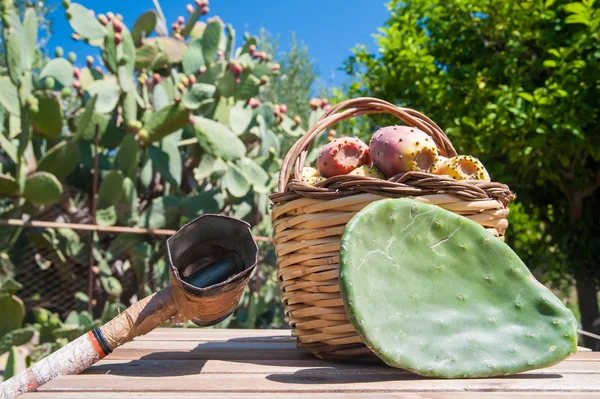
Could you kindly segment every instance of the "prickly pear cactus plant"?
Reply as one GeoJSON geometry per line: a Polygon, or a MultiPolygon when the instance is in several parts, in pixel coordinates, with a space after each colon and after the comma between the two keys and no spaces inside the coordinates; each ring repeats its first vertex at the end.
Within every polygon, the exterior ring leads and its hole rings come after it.
{"type": "Polygon", "coordinates": [[[439,207],[407,199],[389,199],[374,202],[356,214],[348,224],[341,240],[340,269],[340,287],[349,320],[368,347],[388,365],[405,369],[424,376],[447,378],[470,378],[506,375],[549,366],[558,363],[577,351],[576,321],[573,315],[553,293],[535,279],[526,266],[508,245],[500,241],[475,222],[439,207]]]}

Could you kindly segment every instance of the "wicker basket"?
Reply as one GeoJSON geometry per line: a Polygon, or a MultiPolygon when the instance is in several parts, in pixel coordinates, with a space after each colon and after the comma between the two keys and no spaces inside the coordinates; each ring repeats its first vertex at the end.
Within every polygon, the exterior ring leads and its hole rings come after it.
{"type": "Polygon", "coordinates": [[[408,197],[445,208],[479,223],[503,241],[507,225],[508,205],[514,197],[508,186],[497,182],[457,181],[448,177],[412,172],[396,176],[387,180],[347,175],[332,177],[314,186],[301,182],[301,173],[310,145],[320,132],[343,120],[367,114],[388,113],[395,116],[409,126],[414,126],[428,133],[435,142],[441,155],[449,157],[458,155],[444,132],[429,118],[411,109],[399,108],[387,102],[373,98],[357,98],[340,103],[324,114],[292,147],[283,161],[277,193],[271,194],[275,247],[277,256],[278,276],[286,315],[289,319],[293,335],[297,337],[297,346],[323,359],[334,360],[372,358],[373,354],[362,342],[347,318],[338,283],[340,241],[347,222],[360,210],[373,201],[393,197],[408,197]]]}

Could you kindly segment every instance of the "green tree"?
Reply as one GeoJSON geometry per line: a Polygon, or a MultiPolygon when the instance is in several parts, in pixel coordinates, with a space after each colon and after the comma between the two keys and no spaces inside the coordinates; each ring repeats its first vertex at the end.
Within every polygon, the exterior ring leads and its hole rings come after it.
{"type": "Polygon", "coordinates": [[[261,100],[287,105],[289,115],[299,115],[305,119],[310,113],[309,99],[317,94],[319,79],[319,70],[314,60],[310,58],[308,46],[304,43],[298,41],[295,33],[291,34],[289,50],[285,51],[280,51],[280,35],[274,36],[264,29],[261,29],[260,36],[261,47],[270,54],[275,54],[280,63],[281,69],[281,74],[262,94],[261,100]]]}
{"type": "MultiPolygon", "coordinates": [[[[371,55],[365,46],[357,47],[346,63],[347,72],[359,78],[349,86],[349,96],[370,95],[422,111],[444,128],[459,151],[477,156],[486,164],[494,180],[508,183],[517,194],[524,211],[541,217],[540,237],[550,238],[545,247],[546,268],[556,278],[572,277],[576,285],[583,329],[597,333],[600,329],[597,295],[600,272],[598,190],[600,186],[599,70],[600,48],[599,34],[600,12],[592,0],[574,2],[555,0],[535,1],[471,0],[416,0],[408,2],[393,0],[388,4],[390,17],[376,39],[379,52],[371,55]]],[[[539,241],[529,237],[514,244],[528,261],[540,261],[539,252],[539,241]]],[[[388,123],[390,119],[379,117],[365,123],[388,123]]],[[[600,350],[600,344],[586,338],[586,345],[600,350]]]]}

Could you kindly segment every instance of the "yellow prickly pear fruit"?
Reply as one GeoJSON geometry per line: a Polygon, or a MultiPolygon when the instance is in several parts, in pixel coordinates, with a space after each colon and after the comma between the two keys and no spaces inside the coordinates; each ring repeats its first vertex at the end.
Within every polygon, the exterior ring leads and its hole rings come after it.
{"type": "Polygon", "coordinates": [[[347,175],[353,175],[360,176],[377,178],[381,179],[385,179],[385,176],[378,169],[374,167],[370,167],[366,165],[364,165],[355,169],[347,175]]]}
{"type": "Polygon", "coordinates": [[[448,159],[434,171],[434,174],[441,175],[447,175],[457,180],[472,180],[491,181],[489,174],[482,163],[475,157],[468,155],[460,155],[448,159]]]}
{"type": "Polygon", "coordinates": [[[308,182],[312,177],[319,176],[319,173],[316,168],[310,167],[305,166],[304,168],[303,166],[302,176],[301,180],[304,182],[308,182]]]}

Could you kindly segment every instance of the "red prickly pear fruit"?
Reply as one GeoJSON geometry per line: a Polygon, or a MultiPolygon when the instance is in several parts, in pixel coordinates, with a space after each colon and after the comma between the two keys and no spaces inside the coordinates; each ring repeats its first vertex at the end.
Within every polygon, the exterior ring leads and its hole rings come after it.
{"type": "Polygon", "coordinates": [[[237,78],[236,78],[235,82],[236,84],[240,84],[241,83],[241,79],[237,78]]]}
{"type": "Polygon", "coordinates": [[[269,83],[270,79],[267,75],[263,75],[260,80],[259,85],[262,86],[267,85],[269,83]]]}
{"type": "Polygon", "coordinates": [[[280,115],[280,106],[279,104],[275,104],[273,107],[274,116],[277,117],[280,115]]]}
{"type": "Polygon", "coordinates": [[[87,61],[88,68],[92,68],[92,66],[94,62],[94,58],[91,56],[87,56],[86,59],[86,63],[87,61]]]}
{"type": "Polygon", "coordinates": [[[101,72],[102,72],[102,68],[100,66],[96,66],[95,69],[96,71],[101,72]]]}
{"type": "Polygon", "coordinates": [[[321,108],[325,108],[328,104],[328,100],[326,99],[321,99],[321,108]]]}
{"type": "Polygon", "coordinates": [[[195,3],[197,7],[203,7],[204,5],[204,4],[203,0],[195,0],[195,3]]]}
{"type": "Polygon", "coordinates": [[[189,85],[192,85],[196,83],[196,76],[194,75],[189,75],[188,79],[189,83],[189,85]]]}
{"type": "Polygon", "coordinates": [[[183,16],[178,16],[177,21],[180,25],[183,24],[184,24],[185,20],[183,16]]]}
{"type": "Polygon", "coordinates": [[[157,73],[154,73],[153,76],[153,85],[156,85],[160,83],[161,81],[161,75],[157,73]]]}
{"type": "Polygon", "coordinates": [[[71,39],[75,41],[77,41],[81,40],[81,38],[78,34],[74,33],[71,34],[71,39]]]}
{"type": "Polygon", "coordinates": [[[326,112],[328,112],[334,107],[330,104],[328,104],[324,106],[323,109],[326,112]]]}
{"type": "Polygon", "coordinates": [[[294,120],[296,126],[299,126],[301,123],[302,122],[302,118],[301,117],[297,115],[298,116],[295,116],[293,120],[294,120]]]}
{"type": "Polygon", "coordinates": [[[369,147],[374,166],[380,170],[388,179],[398,174],[413,171],[432,173],[438,153],[437,148],[432,138],[424,132],[414,127],[402,126],[388,126],[379,129],[372,137],[369,147]]]}
{"type": "Polygon", "coordinates": [[[371,165],[371,160],[368,146],[363,142],[357,138],[343,137],[334,140],[326,145],[321,152],[317,161],[317,166],[319,171],[322,176],[329,177],[347,174],[362,165],[371,165]]]}
{"type": "Polygon", "coordinates": [[[116,46],[120,45],[122,41],[122,34],[120,33],[115,33],[114,38],[114,42],[116,46]]]}
{"type": "Polygon", "coordinates": [[[77,81],[80,77],[80,69],[76,67],[74,67],[73,70],[73,76],[77,81]]]}
{"type": "Polygon", "coordinates": [[[103,14],[99,14],[97,18],[100,23],[105,26],[109,23],[107,16],[103,14]]]}
{"type": "Polygon", "coordinates": [[[254,109],[260,106],[260,102],[258,99],[254,98],[250,98],[247,102],[248,105],[253,109],[254,109]]]}
{"type": "Polygon", "coordinates": [[[235,61],[233,61],[229,64],[229,68],[228,68],[231,73],[233,73],[236,78],[243,72],[243,68],[242,65],[235,61]]]}
{"type": "Polygon", "coordinates": [[[320,107],[321,103],[321,99],[317,98],[312,98],[309,103],[311,110],[316,110],[320,107]]]}
{"type": "Polygon", "coordinates": [[[437,175],[447,175],[457,180],[479,180],[489,182],[491,181],[489,174],[482,163],[475,157],[468,155],[458,155],[458,156],[447,159],[439,167],[435,169],[433,173],[437,175]]]}
{"type": "Polygon", "coordinates": [[[253,44],[249,46],[248,51],[250,55],[253,55],[256,51],[256,45],[253,44]]]}
{"type": "Polygon", "coordinates": [[[189,86],[190,82],[189,83],[189,78],[186,76],[185,76],[181,78],[181,82],[185,87],[189,86]]]}
{"type": "Polygon", "coordinates": [[[123,24],[117,19],[113,19],[112,24],[113,22],[113,28],[116,34],[117,33],[121,33],[123,29],[123,24]]]}
{"type": "Polygon", "coordinates": [[[210,10],[208,6],[205,6],[201,8],[201,15],[203,16],[209,13],[210,10]]]}
{"type": "Polygon", "coordinates": [[[114,13],[109,11],[106,15],[109,21],[113,21],[111,20],[115,17],[114,13]]]}
{"type": "Polygon", "coordinates": [[[81,87],[81,82],[79,80],[75,80],[74,82],[73,80],[72,87],[76,89],[80,89],[81,87]]]}
{"type": "Polygon", "coordinates": [[[194,6],[191,4],[187,4],[186,7],[186,11],[191,14],[194,10],[194,6]]]}
{"type": "Polygon", "coordinates": [[[120,14],[116,14],[115,18],[119,20],[119,21],[123,21],[123,16],[120,14]]]}
{"type": "Polygon", "coordinates": [[[280,111],[282,114],[286,114],[287,112],[287,105],[283,104],[281,104],[280,107],[280,111]]]}
{"type": "Polygon", "coordinates": [[[198,73],[201,74],[205,73],[207,70],[206,66],[202,66],[198,69],[198,73]]]}
{"type": "Polygon", "coordinates": [[[173,23],[172,24],[172,30],[175,31],[179,29],[180,25],[176,22],[175,22],[173,23]]]}
{"type": "Polygon", "coordinates": [[[273,71],[279,71],[281,67],[280,64],[276,63],[277,64],[273,64],[270,69],[273,71]]]}

